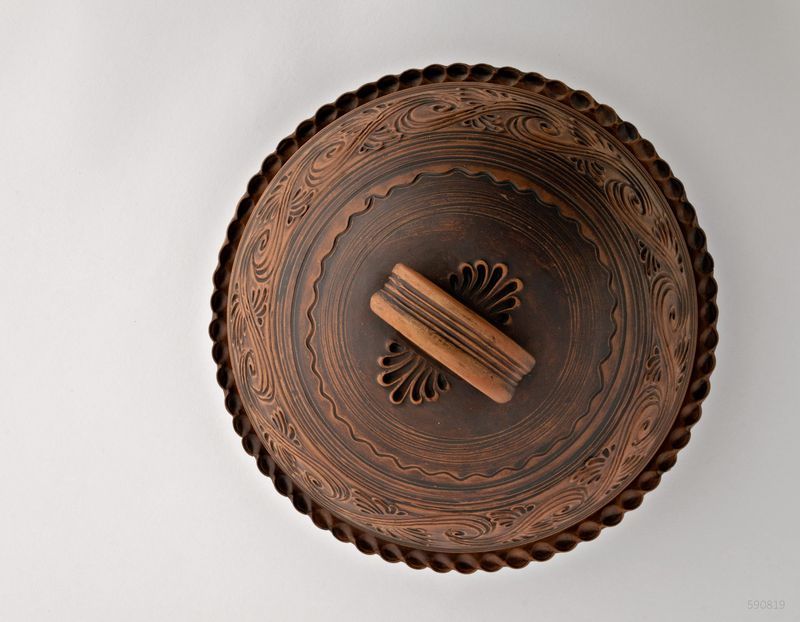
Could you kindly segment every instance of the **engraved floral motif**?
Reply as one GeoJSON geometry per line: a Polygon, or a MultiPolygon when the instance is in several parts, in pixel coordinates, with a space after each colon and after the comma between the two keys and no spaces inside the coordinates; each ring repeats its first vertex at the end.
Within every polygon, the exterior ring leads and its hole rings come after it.
{"type": "Polygon", "coordinates": [[[590,486],[601,479],[606,469],[612,455],[616,448],[614,443],[609,446],[605,447],[599,452],[587,460],[582,467],[575,472],[572,477],[572,481],[584,486],[590,486]]]}
{"type": "Polygon", "coordinates": [[[461,263],[456,272],[450,274],[448,279],[452,293],[463,302],[497,325],[507,325],[511,323],[511,312],[520,306],[520,301],[517,295],[522,289],[523,285],[520,279],[508,277],[508,267],[501,262],[490,266],[485,260],[478,260],[471,263],[461,263]]]}
{"type": "Polygon", "coordinates": [[[684,273],[683,257],[681,253],[680,246],[671,227],[670,228],[663,218],[656,218],[653,227],[653,234],[663,248],[669,251],[670,257],[674,258],[681,273],[684,273]]]}
{"type": "Polygon", "coordinates": [[[644,266],[646,276],[650,278],[661,270],[661,264],[652,249],[642,240],[638,240],[638,244],[639,256],[644,266]]]}
{"type": "Polygon", "coordinates": [[[660,382],[662,375],[662,361],[660,349],[658,345],[654,345],[652,352],[645,364],[645,380],[649,383],[656,383],[660,382]]]}
{"type": "Polygon", "coordinates": [[[605,177],[606,168],[599,160],[589,157],[569,156],[569,160],[578,172],[590,179],[596,185],[602,187],[605,177]]]}
{"type": "MultiPolygon", "coordinates": [[[[404,138],[404,134],[390,121],[385,121],[381,120],[376,123],[370,122],[369,131],[365,132],[360,126],[357,130],[365,136],[358,149],[358,153],[362,154],[367,152],[380,150],[391,144],[398,142],[404,138]]],[[[381,106],[376,108],[375,112],[382,113],[388,106],[381,106]]],[[[379,113],[377,119],[382,119],[379,113]]]]}
{"type": "Polygon", "coordinates": [[[379,364],[383,370],[378,376],[379,385],[389,388],[389,399],[394,404],[401,404],[407,401],[415,405],[428,401],[436,401],[441,393],[447,391],[450,385],[445,375],[440,368],[416,351],[401,341],[392,339],[387,341],[386,348],[387,353],[379,358],[379,364]]]}
{"type": "Polygon", "coordinates": [[[303,448],[295,427],[289,420],[285,413],[279,408],[272,412],[269,421],[272,429],[263,432],[265,442],[267,447],[274,456],[283,461],[289,469],[295,469],[297,466],[297,460],[295,456],[294,450],[303,448]]]}
{"type": "MultiPolygon", "coordinates": [[[[674,261],[680,273],[684,273],[683,259],[680,248],[672,230],[662,218],[655,218],[651,233],[659,251],[666,252],[663,256],[665,260],[669,262],[674,261]]],[[[657,258],[655,249],[640,238],[637,242],[640,259],[644,265],[646,277],[652,278],[662,270],[662,262],[657,258]]]]}
{"type": "Polygon", "coordinates": [[[408,514],[405,511],[400,509],[395,503],[389,501],[365,494],[358,490],[353,490],[353,501],[362,513],[380,516],[388,515],[397,516],[404,516],[408,514]]]}
{"type": "Polygon", "coordinates": [[[674,344],[672,351],[673,359],[677,361],[676,369],[677,373],[676,389],[682,384],[685,377],[688,372],[689,360],[689,353],[691,346],[690,342],[688,338],[683,338],[674,344]]]}
{"type": "Polygon", "coordinates": [[[287,225],[293,224],[297,219],[302,218],[308,210],[314,198],[314,191],[306,187],[300,186],[291,194],[291,198],[288,206],[287,225]]]}
{"type": "Polygon", "coordinates": [[[523,505],[518,505],[505,509],[489,512],[488,516],[491,522],[503,527],[508,528],[513,526],[515,522],[535,509],[535,504],[527,504],[523,505]]]}
{"type": "Polygon", "coordinates": [[[271,421],[274,428],[286,441],[297,447],[302,447],[294,425],[290,423],[285,413],[280,409],[276,409],[271,416],[271,421]]]}
{"type": "Polygon", "coordinates": [[[503,130],[502,119],[499,115],[491,113],[484,113],[463,121],[462,120],[462,125],[476,129],[496,132],[503,130]]]}

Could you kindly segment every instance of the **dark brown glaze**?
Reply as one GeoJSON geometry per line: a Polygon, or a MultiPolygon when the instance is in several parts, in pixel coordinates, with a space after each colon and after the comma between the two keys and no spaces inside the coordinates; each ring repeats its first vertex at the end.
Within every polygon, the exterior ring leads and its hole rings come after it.
{"type": "Polygon", "coordinates": [[[254,178],[231,226],[216,277],[211,330],[221,385],[246,449],[258,457],[259,467],[316,523],[367,552],[417,567],[466,572],[526,564],[595,537],[603,526],[616,524],[670,468],[698,418],[713,364],[716,285],[703,234],[677,180],[635,129],[586,95],[532,73],[454,64],[385,78],[323,108],[265,161],[264,173],[254,178]],[[495,404],[398,335],[370,311],[369,302],[399,261],[409,264],[536,357],[537,363],[506,403],[495,404]],[[514,284],[495,296],[475,296],[474,279],[478,273],[514,284]],[[386,370],[399,356],[403,373],[387,377],[386,370]]]}

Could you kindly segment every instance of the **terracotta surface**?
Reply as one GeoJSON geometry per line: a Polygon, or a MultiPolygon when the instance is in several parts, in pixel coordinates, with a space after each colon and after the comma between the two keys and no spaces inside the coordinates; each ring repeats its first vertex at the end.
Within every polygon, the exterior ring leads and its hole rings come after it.
{"type": "Polygon", "coordinates": [[[216,274],[211,332],[227,404],[246,446],[279,489],[320,526],[367,552],[417,567],[463,571],[523,565],[592,538],[640,503],[688,440],[714,364],[716,291],[704,237],[680,183],[635,128],[584,93],[535,75],[484,66],[451,65],[386,77],[326,106],[268,157],[239,207],[216,274]]]}

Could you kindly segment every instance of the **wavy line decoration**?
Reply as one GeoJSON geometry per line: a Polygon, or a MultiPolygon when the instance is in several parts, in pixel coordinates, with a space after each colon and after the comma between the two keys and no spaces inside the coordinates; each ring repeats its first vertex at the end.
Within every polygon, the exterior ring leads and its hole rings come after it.
{"type": "MultiPolygon", "coordinates": [[[[600,524],[611,524],[643,494],[636,486],[654,486],[653,472],[669,469],[691,423],[700,417],[698,404],[707,392],[716,341],[713,266],[680,183],[666,172],[651,146],[609,109],[555,81],[540,97],[503,84],[470,84],[465,82],[385,95],[350,108],[354,93],[342,98],[342,110],[351,109],[338,125],[328,127],[326,141],[306,143],[299,139],[265,162],[263,189],[251,190],[253,206],[238,210],[214,286],[225,302],[216,306],[212,331],[220,382],[231,399],[225,403],[238,419],[259,416],[257,448],[245,426],[245,448],[257,455],[260,469],[288,489],[298,508],[312,515],[314,522],[367,550],[426,566],[456,560],[455,551],[494,564],[488,551],[497,550],[501,565],[517,563],[509,552],[513,543],[522,543],[526,555],[537,555],[543,545],[560,547],[569,533],[559,531],[579,524],[573,539],[589,539],[599,533],[600,524]],[[578,470],[565,474],[563,488],[527,499],[499,498],[477,511],[473,508],[417,507],[401,494],[383,491],[382,481],[354,483],[308,452],[316,445],[300,413],[288,408],[282,365],[263,345],[276,339],[271,323],[283,304],[277,287],[283,258],[295,232],[318,214],[318,206],[325,201],[324,180],[341,172],[342,163],[397,148],[421,134],[439,132],[459,135],[485,133],[495,142],[519,139],[556,175],[571,175],[576,193],[605,204],[626,221],[631,273],[645,286],[652,327],[643,341],[639,381],[628,398],[624,425],[587,452],[578,470]],[[671,432],[666,410],[679,413],[671,432]],[[446,554],[412,552],[411,546],[446,554]],[[255,235],[241,232],[245,223],[255,235]],[[403,96],[410,104],[397,106],[403,96]]],[[[508,327],[520,302],[521,280],[510,278],[506,266],[478,260],[460,264],[447,280],[454,296],[499,327],[508,327]]],[[[389,340],[380,362],[379,380],[393,403],[419,405],[439,399],[450,387],[447,374],[399,339],[389,340]]],[[[321,109],[311,127],[322,131],[330,108],[335,112],[340,103],[321,109]]]]}

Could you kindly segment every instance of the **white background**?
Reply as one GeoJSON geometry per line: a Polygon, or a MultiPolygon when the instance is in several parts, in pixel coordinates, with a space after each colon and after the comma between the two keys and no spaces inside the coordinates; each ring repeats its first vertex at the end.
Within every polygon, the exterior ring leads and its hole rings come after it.
{"type": "Polygon", "coordinates": [[[800,421],[798,410],[798,236],[800,3],[787,2],[381,2],[293,2],[4,2],[0,4],[0,609],[0,620],[575,620],[800,620],[800,535],[796,470],[800,421]],[[212,271],[234,206],[264,156],[318,106],[361,84],[408,68],[456,61],[518,66],[587,90],[639,127],[681,178],[706,230],[720,285],[719,361],[703,416],[677,466],[640,508],[594,542],[521,571],[442,576],[367,557],[316,528],[277,494],[240,447],[217,388],[207,332],[212,271]],[[748,599],[784,599],[783,612],[748,611],[748,599]]]}

